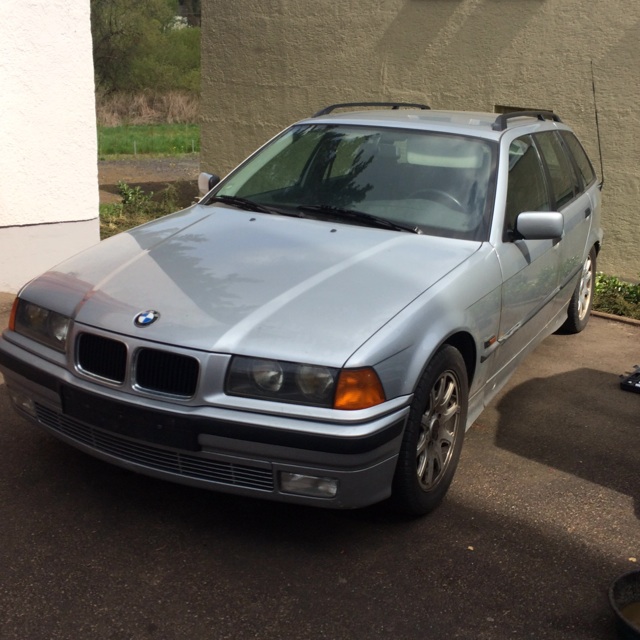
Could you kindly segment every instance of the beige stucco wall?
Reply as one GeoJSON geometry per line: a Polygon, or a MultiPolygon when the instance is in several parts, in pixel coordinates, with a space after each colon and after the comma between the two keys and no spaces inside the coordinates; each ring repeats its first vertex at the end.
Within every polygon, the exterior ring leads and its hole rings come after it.
{"type": "Polygon", "coordinates": [[[67,257],[99,241],[97,161],[97,144],[89,2],[70,2],[66,0],[27,0],[23,2],[0,2],[0,291],[15,291],[29,279],[67,257]]]}
{"type": "Polygon", "coordinates": [[[575,128],[595,163],[599,166],[591,74],[593,60],[605,168],[604,219],[606,239],[598,269],[627,278],[638,278],[640,271],[640,216],[638,212],[640,189],[640,62],[640,2],[636,0],[526,0],[316,0],[306,3],[298,0],[204,0],[202,25],[203,111],[202,151],[203,169],[223,173],[288,124],[330,103],[361,100],[399,100],[425,102],[435,108],[493,111],[497,105],[553,109],[575,128]]]}

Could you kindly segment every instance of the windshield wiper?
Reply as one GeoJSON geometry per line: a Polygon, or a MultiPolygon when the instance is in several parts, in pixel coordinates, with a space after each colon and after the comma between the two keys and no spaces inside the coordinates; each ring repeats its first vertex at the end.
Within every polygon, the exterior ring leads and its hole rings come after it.
{"type": "Polygon", "coordinates": [[[327,205],[299,205],[297,209],[307,212],[326,214],[338,219],[343,218],[363,223],[369,226],[380,228],[392,229],[398,231],[403,231],[418,234],[423,234],[422,230],[415,226],[392,221],[366,212],[350,209],[327,205]]]}
{"type": "Polygon", "coordinates": [[[208,202],[220,202],[234,206],[245,210],[263,213],[274,214],[281,214],[282,212],[276,209],[268,207],[246,198],[236,196],[224,195],[214,195],[208,202]]]}

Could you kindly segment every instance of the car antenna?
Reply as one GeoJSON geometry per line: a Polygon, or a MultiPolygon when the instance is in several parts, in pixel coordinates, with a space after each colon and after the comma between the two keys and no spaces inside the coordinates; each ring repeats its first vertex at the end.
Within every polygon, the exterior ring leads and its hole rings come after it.
{"type": "Polygon", "coordinates": [[[593,66],[593,60],[591,60],[591,70],[592,88],[594,107],[597,136],[599,155],[601,171],[601,181],[599,187],[601,191],[604,184],[604,171],[602,151],[600,132],[598,116],[598,111],[596,97],[596,93],[595,80],[593,66]]]}

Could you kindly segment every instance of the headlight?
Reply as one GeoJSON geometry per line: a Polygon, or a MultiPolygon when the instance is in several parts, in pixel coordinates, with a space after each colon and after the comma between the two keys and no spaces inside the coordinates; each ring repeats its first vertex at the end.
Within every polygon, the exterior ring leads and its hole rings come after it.
{"type": "Polygon", "coordinates": [[[227,375],[225,388],[226,394],[290,403],[311,405],[346,410],[355,410],[369,408],[385,401],[385,394],[381,383],[374,369],[369,367],[358,369],[339,369],[315,365],[286,362],[264,359],[236,356],[231,361],[227,375]]]}
{"type": "Polygon", "coordinates": [[[335,382],[335,372],[329,369],[322,367],[307,365],[300,365],[295,374],[296,378],[296,383],[298,387],[306,397],[313,398],[325,398],[330,395],[332,395],[335,382]]]}
{"type": "Polygon", "coordinates": [[[68,332],[71,320],[65,316],[24,300],[18,300],[14,323],[14,327],[16,332],[38,341],[59,351],[65,351],[68,332]]]}
{"type": "Polygon", "coordinates": [[[256,360],[252,365],[250,369],[252,379],[257,385],[262,390],[269,393],[275,393],[281,391],[284,381],[284,373],[282,367],[278,362],[265,360],[256,360]]]}
{"type": "Polygon", "coordinates": [[[232,359],[227,376],[226,385],[226,393],[233,395],[268,399],[274,401],[330,407],[333,405],[333,399],[338,370],[327,367],[237,356],[232,359]]]}

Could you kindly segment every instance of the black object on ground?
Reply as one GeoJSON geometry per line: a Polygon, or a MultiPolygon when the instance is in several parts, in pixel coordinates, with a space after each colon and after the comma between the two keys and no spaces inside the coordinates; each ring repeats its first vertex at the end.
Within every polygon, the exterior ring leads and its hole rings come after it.
{"type": "Polygon", "coordinates": [[[636,365],[633,372],[629,374],[621,376],[622,378],[620,385],[623,390],[631,391],[633,392],[640,393],[640,365],[636,365]]]}
{"type": "Polygon", "coordinates": [[[612,585],[609,592],[609,600],[616,616],[618,638],[621,640],[640,640],[640,569],[620,576],[612,585]]]}

